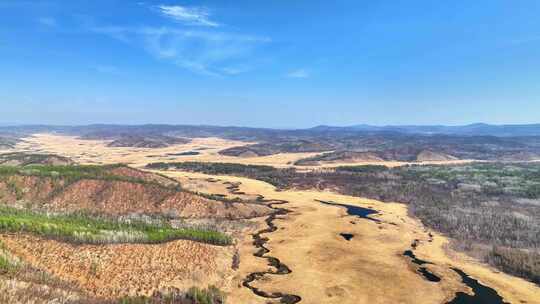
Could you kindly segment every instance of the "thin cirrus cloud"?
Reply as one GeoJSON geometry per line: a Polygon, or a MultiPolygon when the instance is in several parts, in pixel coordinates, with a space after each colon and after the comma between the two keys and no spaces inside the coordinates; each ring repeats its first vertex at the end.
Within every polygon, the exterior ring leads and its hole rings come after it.
{"type": "Polygon", "coordinates": [[[164,5],[159,5],[156,7],[161,13],[161,14],[183,24],[190,25],[212,27],[218,27],[221,25],[214,21],[210,20],[210,14],[207,8],[199,7],[187,7],[176,5],[172,6],[164,5]]]}
{"type": "Polygon", "coordinates": [[[307,70],[303,69],[300,69],[289,72],[286,76],[289,78],[294,78],[301,79],[308,78],[310,77],[310,73],[307,70]]]}
{"type": "Polygon", "coordinates": [[[164,62],[168,62],[197,74],[215,76],[237,75],[252,70],[254,54],[259,47],[270,42],[270,38],[253,35],[247,35],[236,32],[224,31],[219,23],[212,20],[208,9],[200,7],[188,7],[176,5],[167,5],[147,6],[143,3],[142,5],[155,12],[159,12],[161,16],[171,19],[179,25],[125,26],[93,26],[88,29],[95,33],[103,34],[137,48],[143,49],[153,57],[164,62]]]}
{"type": "Polygon", "coordinates": [[[250,62],[253,58],[253,54],[257,48],[272,41],[268,38],[254,35],[247,35],[234,32],[221,30],[220,24],[212,20],[208,9],[200,7],[187,7],[176,5],[159,5],[149,7],[154,13],[157,9],[161,16],[174,20],[179,25],[173,26],[168,25],[158,26],[105,26],[93,27],[89,29],[95,33],[104,34],[130,45],[141,48],[157,59],[175,64],[180,67],[199,74],[215,76],[237,75],[251,70],[250,62]]]}
{"type": "Polygon", "coordinates": [[[161,27],[121,27],[113,26],[111,27],[92,27],[93,32],[104,34],[121,41],[140,47],[157,59],[173,63],[178,66],[199,74],[215,76],[234,75],[248,71],[249,67],[245,62],[259,45],[270,42],[270,38],[217,31],[191,30],[181,28],[161,27]]]}

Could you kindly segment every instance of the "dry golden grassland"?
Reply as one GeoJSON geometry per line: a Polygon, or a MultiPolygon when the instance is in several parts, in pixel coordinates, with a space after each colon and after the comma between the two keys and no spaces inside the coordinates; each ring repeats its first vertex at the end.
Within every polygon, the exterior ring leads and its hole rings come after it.
{"type": "MultiPolygon", "coordinates": [[[[81,164],[101,164],[126,163],[136,167],[141,167],[152,162],[172,162],[185,161],[220,162],[259,165],[268,165],[276,167],[294,167],[293,163],[301,159],[314,156],[321,153],[282,153],[268,156],[248,157],[237,157],[221,155],[217,152],[231,147],[247,145],[252,143],[228,140],[217,138],[196,138],[187,144],[181,144],[163,148],[141,148],[119,147],[106,147],[110,141],[104,140],[83,140],[73,136],[65,136],[50,134],[36,134],[27,138],[16,146],[17,151],[45,152],[68,157],[81,164]],[[171,154],[190,151],[198,151],[200,155],[175,156],[171,154]]],[[[301,170],[307,170],[321,168],[328,168],[346,165],[361,165],[376,164],[392,167],[411,164],[407,162],[389,161],[379,162],[339,162],[327,163],[315,166],[295,166],[301,170]]],[[[471,162],[468,160],[452,160],[450,161],[438,161],[422,162],[422,164],[455,164],[471,162]]]]}

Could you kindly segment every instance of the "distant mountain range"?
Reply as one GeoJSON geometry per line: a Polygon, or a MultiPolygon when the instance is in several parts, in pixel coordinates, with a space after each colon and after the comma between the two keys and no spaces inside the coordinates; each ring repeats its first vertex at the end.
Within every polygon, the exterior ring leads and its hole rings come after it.
{"type": "Polygon", "coordinates": [[[419,126],[415,125],[401,125],[375,126],[363,124],[343,127],[328,126],[322,125],[310,129],[314,131],[338,131],[381,132],[396,132],[414,134],[437,134],[473,136],[494,136],[505,137],[528,136],[540,136],[540,124],[535,124],[495,125],[480,123],[458,126],[432,125],[419,126]]]}
{"type": "Polygon", "coordinates": [[[219,136],[229,138],[250,140],[254,139],[258,140],[279,137],[308,137],[312,136],[353,135],[360,133],[388,133],[426,135],[436,134],[462,136],[485,136],[508,137],[540,136],[540,124],[518,124],[496,125],[480,123],[458,126],[432,125],[399,125],[377,126],[363,124],[348,126],[331,126],[323,125],[305,129],[280,129],[222,126],[196,125],[178,125],[156,124],[134,125],[123,125],[101,124],[74,126],[30,125],[17,125],[9,126],[0,124],[0,133],[4,132],[25,133],[49,132],[68,133],[76,135],[100,135],[107,138],[128,134],[164,134],[189,137],[219,136]]]}

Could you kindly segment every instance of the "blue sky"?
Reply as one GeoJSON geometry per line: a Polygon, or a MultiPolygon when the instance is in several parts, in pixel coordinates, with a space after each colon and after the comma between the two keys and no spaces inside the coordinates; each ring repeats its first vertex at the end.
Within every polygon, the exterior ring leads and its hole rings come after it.
{"type": "Polygon", "coordinates": [[[399,0],[386,1],[248,0],[222,1],[142,1],[94,0],[46,1],[0,0],[0,102],[3,108],[0,123],[82,124],[91,123],[161,123],[231,125],[277,127],[307,127],[321,124],[342,125],[361,124],[463,124],[475,122],[502,123],[540,123],[540,1],[466,0],[443,1],[399,0]]]}

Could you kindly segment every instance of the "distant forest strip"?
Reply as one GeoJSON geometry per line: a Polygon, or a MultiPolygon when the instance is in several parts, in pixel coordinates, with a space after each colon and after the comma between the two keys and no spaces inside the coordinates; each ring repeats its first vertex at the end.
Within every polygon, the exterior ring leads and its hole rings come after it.
{"type": "Polygon", "coordinates": [[[289,180],[299,174],[293,169],[277,169],[271,166],[261,165],[246,165],[234,163],[222,163],[200,162],[172,162],[170,163],[158,162],[156,163],[151,163],[146,166],[147,169],[160,170],[166,170],[173,169],[215,175],[227,175],[247,177],[249,178],[261,180],[280,188],[287,188],[289,185],[289,180]]]}
{"type": "Polygon", "coordinates": [[[538,253],[540,246],[540,163],[519,164],[491,163],[476,163],[465,165],[443,166],[408,166],[393,168],[381,166],[355,166],[339,167],[333,170],[299,172],[292,168],[282,169],[264,166],[218,163],[178,162],[180,163],[155,163],[147,166],[153,169],[173,169],[214,174],[243,176],[264,181],[283,189],[291,188],[306,189],[318,187],[324,189],[334,189],[343,194],[380,200],[390,202],[408,203],[410,212],[419,218],[427,226],[448,235],[457,240],[457,247],[471,254],[482,257],[487,262],[506,272],[520,276],[540,284],[540,257],[538,253]]]}
{"type": "Polygon", "coordinates": [[[151,163],[146,166],[149,169],[162,170],[171,169],[171,168],[216,175],[238,175],[259,174],[280,171],[271,166],[261,165],[248,165],[233,163],[190,162],[174,162],[172,163],[158,162],[156,163],[151,163]]]}

